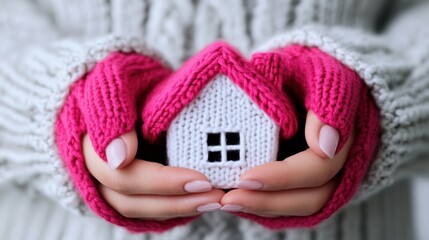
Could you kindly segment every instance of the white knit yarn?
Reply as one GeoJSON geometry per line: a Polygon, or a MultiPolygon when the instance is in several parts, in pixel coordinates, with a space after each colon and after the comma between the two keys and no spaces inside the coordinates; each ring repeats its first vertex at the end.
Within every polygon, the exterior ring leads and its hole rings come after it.
{"type": "MultiPolygon", "coordinates": [[[[73,189],[68,176],[56,154],[53,136],[53,120],[66,94],[69,85],[110,51],[121,49],[128,50],[139,49],[139,41],[121,41],[104,37],[111,32],[126,35],[137,35],[164,54],[174,67],[179,67],[183,61],[211,42],[222,38],[236,46],[248,57],[252,47],[270,39],[268,49],[293,42],[297,42],[320,47],[357,71],[371,87],[382,114],[382,146],[355,200],[360,200],[390,183],[406,163],[410,175],[427,167],[429,76],[427,17],[428,7],[419,6],[414,11],[408,7],[424,0],[304,0],[298,1],[266,0],[238,1],[110,0],[38,0],[30,1],[0,0],[0,136],[0,182],[15,187],[12,183],[19,181],[29,188],[33,185],[54,199],[54,203],[39,196],[35,199],[27,192],[16,194],[0,189],[0,239],[187,239],[273,239],[296,240],[321,239],[336,230],[335,239],[414,239],[404,229],[411,228],[410,221],[397,211],[408,204],[398,202],[395,206],[386,204],[402,200],[396,196],[409,196],[401,189],[394,194],[378,194],[370,200],[349,205],[331,221],[313,230],[301,229],[286,230],[279,233],[269,232],[254,224],[225,214],[214,213],[186,226],[177,228],[162,235],[134,235],[94,217],[83,217],[66,212],[55,204],[59,202],[71,209],[80,208],[78,195],[73,189]],[[387,13],[394,20],[403,11],[409,11],[400,22],[393,22],[389,32],[373,32],[380,24],[381,17],[387,13]],[[101,36],[104,40],[96,44],[86,45],[87,39],[101,36]],[[55,43],[56,39],[72,38],[66,43],[55,43]],[[307,24],[326,25],[312,28],[303,30],[307,24]],[[276,33],[283,33],[280,38],[272,38],[276,33]],[[403,220],[401,224],[392,219],[403,220]],[[34,48],[41,45],[49,47],[34,48]]],[[[410,207],[402,211],[409,213],[410,207]]]]}
{"type": "Polygon", "coordinates": [[[147,2],[139,0],[129,0],[125,1],[121,0],[112,0],[111,3],[110,9],[112,21],[111,20],[112,32],[115,34],[123,36],[133,35],[136,36],[142,35],[144,33],[144,29],[142,27],[144,20],[144,15],[140,13],[144,12],[148,4],[147,2]],[[135,16],[130,19],[130,15],[135,16]]]}
{"type": "Polygon", "coordinates": [[[50,18],[54,20],[57,26],[56,27],[60,29],[63,34],[65,33],[70,36],[94,37],[109,33],[111,25],[110,20],[110,12],[109,5],[103,0],[93,0],[89,1],[81,0],[68,1],[56,0],[39,0],[46,11],[50,14],[50,18]]]}
{"type": "Polygon", "coordinates": [[[276,160],[278,145],[279,128],[269,116],[264,112],[248,97],[246,93],[237,86],[225,75],[218,75],[205,87],[197,98],[188,106],[184,108],[172,123],[167,133],[167,145],[169,165],[191,168],[203,173],[207,176],[213,185],[218,188],[233,188],[239,180],[241,174],[246,170],[261,164],[276,160]],[[233,150],[239,151],[239,161],[227,161],[227,152],[233,150]],[[209,162],[209,152],[220,152],[221,162],[209,162]],[[228,144],[227,133],[238,134],[239,142],[235,144],[228,144]],[[211,147],[207,136],[212,133],[219,134],[214,136],[220,141],[211,147]]]}
{"type": "Polygon", "coordinates": [[[51,40],[58,38],[57,30],[53,28],[52,22],[50,22],[48,17],[35,9],[34,6],[25,1],[18,1],[8,2],[2,1],[2,4],[0,8],[0,33],[8,33],[6,34],[1,34],[0,41],[0,56],[15,54],[23,55],[18,53],[27,48],[42,44],[46,44],[47,39],[51,40]],[[26,15],[26,19],[31,19],[31,21],[23,21],[22,17],[26,15]],[[14,48],[19,45],[19,49],[14,48]],[[31,37],[31,41],[27,40],[31,37]],[[19,12],[19,14],[15,13],[19,12]]]}
{"type": "Polygon", "coordinates": [[[248,3],[244,0],[228,1],[230,0],[209,0],[205,1],[199,1],[197,5],[197,10],[195,14],[193,38],[194,41],[191,48],[194,52],[198,51],[204,47],[209,43],[218,39],[221,38],[229,42],[245,54],[249,52],[250,40],[247,36],[246,29],[246,14],[244,6],[248,3]],[[224,10],[226,5],[229,10],[224,10]]]}

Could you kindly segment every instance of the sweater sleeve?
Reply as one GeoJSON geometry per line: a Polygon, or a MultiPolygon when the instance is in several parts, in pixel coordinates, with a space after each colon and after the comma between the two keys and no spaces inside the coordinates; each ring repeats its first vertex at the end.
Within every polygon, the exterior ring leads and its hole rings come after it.
{"type": "Polygon", "coordinates": [[[153,51],[149,50],[141,40],[136,38],[121,38],[113,36],[105,36],[97,39],[84,41],[74,40],[68,40],[51,43],[43,47],[28,48],[22,56],[3,57],[0,62],[0,184],[8,183],[23,184],[31,186],[68,209],[75,212],[85,213],[89,212],[74,187],[57,151],[55,135],[55,124],[58,113],[63,104],[72,84],[90,70],[95,64],[103,59],[112,52],[134,52],[151,56],[156,55],[153,51]]]}
{"type": "Polygon", "coordinates": [[[335,27],[329,28],[315,25],[284,33],[271,39],[260,47],[257,51],[271,51],[295,44],[311,47],[316,47],[335,58],[356,72],[368,87],[379,110],[380,120],[380,134],[378,150],[353,200],[358,201],[365,199],[392,183],[399,178],[412,174],[415,169],[428,168],[429,163],[427,146],[429,137],[429,64],[429,31],[424,23],[429,21],[429,4],[427,3],[409,10],[405,13],[397,16],[383,32],[377,34],[344,27],[335,27]]]}

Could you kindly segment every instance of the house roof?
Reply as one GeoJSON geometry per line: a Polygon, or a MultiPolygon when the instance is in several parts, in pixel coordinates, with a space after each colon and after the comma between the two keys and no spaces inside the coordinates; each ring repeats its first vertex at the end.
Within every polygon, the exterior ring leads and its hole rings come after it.
{"type": "Polygon", "coordinates": [[[190,59],[178,70],[167,78],[160,82],[146,98],[142,114],[143,124],[143,134],[150,141],[155,141],[160,137],[162,133],[167,131],[173,120],[178,116],[182,109],[189,105],[200,93],[210,81],[220,74],[226,75],[229,79],[246,93],[254,103],[262,109],[280,128],[281,137],[286,138],[290,138],[296,133],[298,126],[295,110],[292,102],[286,94],[281,91],[281,84],[275,84],[275,78],[278,76],[273,76],[273,71],[267,70],[272,62],[272,58],[260,58],[255,54],[251,61],[248,61],[227,44],[223,42],[215,42],[190,59]],[[254,58],[258,58],[257,62],[254,58]]]}

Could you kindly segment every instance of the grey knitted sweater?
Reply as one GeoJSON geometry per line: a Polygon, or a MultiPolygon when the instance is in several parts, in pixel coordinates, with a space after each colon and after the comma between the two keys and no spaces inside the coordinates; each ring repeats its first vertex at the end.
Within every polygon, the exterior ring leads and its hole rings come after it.
{"type": "Polygon", "coordinates": [[[423,1],[349,0],[296,0],[292,1],[242,0],[233,1],[219,0],[196,1],[192,0],[91,0],[42,0],[24,1],[0,0],[0,239],[269,239],[413,239],[412,227],[407,218],[409,210],[408,184],[394,184],[399,179],[419,173],[428,173],[429,109],[429,29],[426,25],[429,20],[429,4],[423,1]],[[165,62],[176,68],[188,58],[209,43],[222,37],[248,56],[254,51],[265,50],[295,43],[319,47],[356,71],[370,88],[380,110],[381,124],[380,148],[356,196],[343,210],[313,229],[290,229],[279,232],[272,232],[248,221],[223,213],[211,213],[186,226],[176,228],[161,235],[133,235],[92,215],[76,192],[58,155],[54,140],[54,127],[56,116],[68,92],[70,85],[112,51],[156,52],[165,62]],[[388,190],[380,191],[393,184],[388,190]]]}

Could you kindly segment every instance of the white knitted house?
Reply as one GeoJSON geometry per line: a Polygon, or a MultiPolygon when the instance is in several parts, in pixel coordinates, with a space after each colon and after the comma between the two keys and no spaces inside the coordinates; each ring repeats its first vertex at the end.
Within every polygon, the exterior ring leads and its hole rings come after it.
{"type": "Polygon", "coordinates": [[[282,91],[279,79],[273,79],[277,75],[272,73],[278,68],[279,60],[275,54],[267,54],[254,57],[249,63],[225,43],[217,43],[208,47],[199,54],[188,61],[183,67],[159,84],[151,93],[145,103],[142,119],[144,136],[150,141],[154,142],[166,135],[168,161],[169,165],[194,169],[206,175],[214,187],[227,189],[234,188],[243,172],[251,168],[277,159],[278,141],[279,137],[289,138],[296,132],[297,124],[293,104],[282,91]]]}
{"type": "Polygon", "coordinates": [[[167,133],[167,148],[169,165],[194,169],[205,174],[216,188],[233,188],[238,181],[241,174],[246,170],[261,164],[276,160],[278,141],[279,128],[274,121],[253,102],[244,91],[239,88],[226,75],[219,75],[208,84],[191,104],[184,108],[172,123],[167,133]]]}

